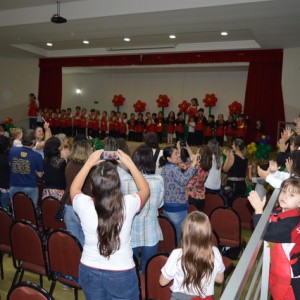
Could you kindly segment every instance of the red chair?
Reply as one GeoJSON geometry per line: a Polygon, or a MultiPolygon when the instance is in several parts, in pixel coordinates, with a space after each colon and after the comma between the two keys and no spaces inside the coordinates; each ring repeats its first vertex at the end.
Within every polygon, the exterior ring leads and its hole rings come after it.
{"type": "MultiPolygon", "coordinates": [[[[221,291],[223,292],[224,289],[228,280],[229,275],[233,272],[235,267],[234,266],[233,261],[229,258],[225,256],[222,255],[222,259],[225,267],[224,276],[224,280],[222,284],[222,288],[221,291]]],[[[219,238],[214,230],[212,230],[212,241],[213,245],[219,249],[220,247],[220,243],[219,238]]]]}
{"type": "Polygon", "coordinates": [[[48,255],[50,275],[52,282],[50,289],[50,294],[52,295],[57,281],[58,281],[70,287],[74,288],[74,293],[75,299],[78,299],[78,291],[81,287],[77,281],[71,279],[70,277],[77,278],[78,280],[78,270],[81,257],[82,253],[82,247],[80,243],[76,237],[72,234],[66,230],[60,229],[53,231],[49,234],[47,246],[48,251],[48,255]]]}
{"type": "Polygon", "coordinates": [[[65,225],[64,221],[59,221],[55,219],[55,216],[58,210],[61,206],[61,202],[57,199],[52,197],[47,197],[42,201],[41,205],[42,221],[44,232],[48,232],[51,231],[55,229],[66,229],[66,225],[65,225]]]}
{"type": "Polygon", "coordinates": [[[254,211],[253,207],[252,207],[247,198],[243,197],[239,197],[235,199],[234,200],[232,206],[233,209],[237,212],[240,217],[241,221],[241,227],[244,229],[253,230],[253,222],[252,218],[254,211]]]}
{"type": "Polygon", "coordinates": [[[220,245],[224,247],[224,246],[229,247],[238,247],[242,248],[245,243],[241,236],[241,221],[239,216],[236,211],[230,208],[226,207],[217,207],[211,212],[210,217],[209,215],[212,228],[214,229],[218,236],[220,241],[220,245]]]}
{"type": "Polygon", "coordinates": [[[10,238],[13,261],[13,264],[16,270],[16,272],[12,282],[12,288],[17,280],[20,273],[19,282],[21,282],[25,271],[28,271],[34,273],[39,274],[40,278],[40,286],[43,287],[43,276],[48,276],[48,266],[46,258],[46,254],[43,243],[36,226],[32,224],[28,221],[22,220],[23,221],[18,221],[12,224],[10,231],[10,238]]]}
{"type": "Polygon", "coordinates": [[[225,205],[225,202],[221,195],[218,194],[208,193],[205,196],[205,203],[203,212],[208,216],[210,216],[211,211],[217,207],[221,207],[225,205]]]}
{"type": "Polygon", "coordinates": [[[159,241],[158,248],[158,252],[164,252],[171,253],[177,246],[176,230],[173,224],[167,217],[163,215],[159,215],[158,218],[159,224],[162,231],[163,236],[163,240],[159,241]]]}
{"type": "Polygon", "coordinates": [[[38,200],[38,205],[36,206],[41,207],[42,200],[42,196],[44,188],[44,181],[40,180],[38,180],[37,183],[39,195],[38,200]]]}
{"type": "Polygon", "coordinates": [[[165,299],[170,299],[171,297],[171,292],[170,287],[172,284],[172,280],[170,283],[163,287],[159,284],[159,279],[161,272],[162,267],[164,266],[167,261],[168,257],[168,254],[164,253],[159,253],[150,258],[146,265],[145,279],[146,299],[158,299],[156,300],[165,299]]]}
{"type": "Polygon", "coordinates": [[[188,214],[189,213],[196,211],[199,211],[197,207],[195,205],[191,204],[189,204],[188,214]]]}
{"type": "Polygon", "coordinates": [[[4,254],[11,254],[10,232],[10,228],[13,222],[13,218],[12,218],[11,214],[4,209],[0,207],[0,262],[1,278],[3,281],[4,277],[3,262],[3,258],[4,254]]]}
{"type": "Polygon", "coordinates": [[[16,221],[26,220],[30,222],[38,228],[39,228],[38,218],[34,204],[32,200],[29,196],[22,192],[17,192],[19,193],[15,193],[12,199],[14,215],[15,222],[16,221]]]}
{"type": "Polygon", "coordinates": [[[54,298],[44,289],[34,283],[28,281],[26,282],[22,282],[17,284],[13,287],[10,290],[7,297],[7,300],[54,300],[54,298]]]}

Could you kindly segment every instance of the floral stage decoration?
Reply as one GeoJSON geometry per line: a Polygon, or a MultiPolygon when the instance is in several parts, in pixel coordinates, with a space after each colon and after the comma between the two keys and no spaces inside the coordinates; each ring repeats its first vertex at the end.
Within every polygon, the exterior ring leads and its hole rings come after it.
{"type": "Polygon", "coordinates": [[[144,112],[146,107],[146,103],[141,100],[136,100],[138,101],[134,104],[133,105],[134,109],[135,107],[135,112],[144,112]]]}
{"type": "Polygon", "coordinates": [[[216,106],[217,100],[218,100],[214,93],[210,94],[206,94],[204,100],[203,98],[203,103],[206,105],[204,106],[209,108],[209,115],[211,115],[211,111],[212,107],[216,106]]]}
{"type": "Polygon", "coordinates": [[[113,100],[112,98],[112,103],[113,103],[116,108],[117,106],[117,112],[119,112],[119,107],[123,105],[125,100],[125,96],[124,98],[121,94],[119,95],[114,95],[113,100]]]}
{"type": "Polygon", "coordinates": [[[242,113],[242,105],[241,103],[237,101],[233,101],[230,105],[228,105],[229,110],[230,111],[228,112],[236,118],[237,116],[238,115],[242,113]]]}
{"type": "Polygon", "coordinates": [[[168,96],[166,95],[161,95],[161,93],[156,101],[159,108],[161,107],[162,109],[163,116],[164,114],[164,108],[169,107],[169,104],[170,100],[168,96]]]}

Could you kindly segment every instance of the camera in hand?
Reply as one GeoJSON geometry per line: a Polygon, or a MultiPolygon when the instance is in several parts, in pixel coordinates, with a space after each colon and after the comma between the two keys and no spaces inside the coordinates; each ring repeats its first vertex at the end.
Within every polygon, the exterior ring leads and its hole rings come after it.
{"type": "Polygon", "coordinates": [[[186,147],[186,141],[182,139],[180,139],[180,147],[186,147]]]}
{"type": "Polygon", "coordinates": [[[119,160],[119,159],[117,151],[104,151],[103,154],[103,159],[106,160],[119,160]]]}

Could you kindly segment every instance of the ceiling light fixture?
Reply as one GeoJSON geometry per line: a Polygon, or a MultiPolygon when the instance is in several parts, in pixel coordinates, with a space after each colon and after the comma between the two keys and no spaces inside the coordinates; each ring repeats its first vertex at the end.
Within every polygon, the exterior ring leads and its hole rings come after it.
{"type": "Polygon", "coordinates": [[[60,3],[59,1],[55,2],[57,3],[57,13],[52,16],[51,18],[51,22],[58,24],[65,23],[67,22],[67,19],[63,18],[60,14],[60,3]]]}
{"type": "Polygon", "coordinates": [[[222,32],[221,33],[222,36],[227,36],[228,34],[229,33],[224,31],[222,32]]]}
{"type": "Polygon", "coordinates": [[[124,40],[124,41],[129,42],[131,39],[129,37],[125,37],[124,40]]]}
{"type": "Polygon", "coordinates": [[[175,39],[176,37],[176,35],[172,34],[170,35],[169,36],[170,39],[175,39]]]}
{"type": "Polygon", "coordinates": [[[77,95],[81,95],[82,91],[81,89],[77,88],[76,87],[75,92],[77,95]]]}
{"type": "Polygon", "coordinates": [[[52,43],[48,42],[46,45],[50,47],[54,46],[53,45],[52,43]]]}
{"type": "Polygon", "coordinates": [[[91,43],[87,40],[84,40],[83,42],[84,44],[88,44],[91,43]]]}

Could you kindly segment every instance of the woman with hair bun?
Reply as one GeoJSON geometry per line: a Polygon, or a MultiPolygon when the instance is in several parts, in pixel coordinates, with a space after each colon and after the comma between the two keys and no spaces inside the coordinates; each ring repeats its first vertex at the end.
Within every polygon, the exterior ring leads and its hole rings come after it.
{"type": "Polygon", "coordinates": [[[191,164],[189,168],[183,173],[178,165],[181,161],[180,152],[174,146],[168,146],[163,151],[163,155],[160,159],[160,167],[163,167],[161,174],[164,180],[164,190],[165,188],[164,201],[163,212],[173,223],[176,229],[177,242],[179,242],[181,237],[181,225],[187,214],[189,206],[186,195],[186,186],[197,171],[198,155],[193,155],[191,158],[191,164]]]}

